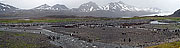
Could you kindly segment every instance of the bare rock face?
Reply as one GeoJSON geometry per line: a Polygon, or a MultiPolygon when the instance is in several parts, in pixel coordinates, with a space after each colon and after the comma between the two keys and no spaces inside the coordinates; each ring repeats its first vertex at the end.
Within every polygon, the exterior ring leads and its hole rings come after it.
{"type": "Polygon", "coordinates": [[[74,12],[74,10],[78,12],[83,12],[76,15],[81,16],[88,16],[103,17],[120,17],[127,16],[125,17],[136,16],[145,15],[150,14],[154,14],[159,13],[162,11],[160,9],[156,8],[143,8],[130,5],[126,4],[121,1],[117,2],[112,2],[102,6],[99,5],[94,2],[90,1],[90,2],[82,4],[81,6],[80,4],[80,7],[76,9],[73,9],[74,12]]]}
{"type": "Polygon", "coordinates": [[[114,17],[112,18],[117,17],[131,17],[145,15],[152,14],[156,14],[161,12],[161,10],[156,8],[143,8],[130,5],[126,4],[121,1],[117,2],[112,2],[102,6],[99,5],[94,2],[90,1],[91,2],[85,3],[81,5],[77,8],[73,8],[73,9],[66,7],[66,5],[57,4],[52,6],[46,4],[42,5],[41,5],[32,9],[28,10],[18,9],[17,11],[17,8],[12,6],[0,3],[0,14],[3,14],[4,17],[4,14],[10,14],[12,13],[8,13],[10,12],[16,12],[12,15],[9,16],[31,16],[31,17],[33,16],[38,17],[36,16],[40,17],[39,16],[43,17],[41,16],[56,15],[69,15],[82,16],[86,16],[101,17],[114,17]],[[6,11],[10,11],[8,12],[6,11]]]}
{"type": "Polygon", "coordinates": [[[68,10],[69,8],[64,5],[57,4],[51,7],[55,10],[68,10]]]}
{"type": "Polygon", "coordinates": [[[10,11],[18,9],[18,8],[11,6],[6,4],[0,3],[0,11],[10,11]]]}
{"type": "Polygon", "coordinates": [[[45,4],[34,8],[36,10],[68,10],[69,8],[64,5],[57,4],[53,6],[52,6],[45,4]]]}
{"type": "Polygon", "coordinates": [[[180,9],[175,12],[173,12],[175,13],[170,16],[174,17],[180,17],[180,9]]]}
{"type": "Polygon", "coordinates": [[[95,2],[90,1],[90,2],[82,4],[79,8],[80,11],[83,12],[88,12],[102,10],[114,12],[119,11],[125,11],[136,12],[140,11],[149,12],[158,12],[156,13],[160,12],[160,9],[156,8],[141,8],[134,6],[126,4],[121,1],[117,2],[112,2],[102,6],[97,5],[95,2]]]}
{"type": "Polygon", "coordinates": [[[91,1],[92,2],[85,3],[83,4],[78,8],[80,12],[89,12],[94,11],[101,10],[99,6],[95,3],[91,1]]]}
{"type": "Polygon", "coordinates": [[[51,6],[50,6],[46,4],[39,6],[33,9],[36,9],[47,10],[51,9],[51,6]]]}

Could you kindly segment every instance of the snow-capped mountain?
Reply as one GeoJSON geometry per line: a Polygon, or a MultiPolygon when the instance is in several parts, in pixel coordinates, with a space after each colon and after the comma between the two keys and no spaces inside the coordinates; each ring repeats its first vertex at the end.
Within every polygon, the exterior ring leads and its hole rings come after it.
{"type": "Polygon", "coordinates": [[[138,16],[150,14],[160,13],[161,10],[156,8],[142,8],[126,4],[121,1],[117,2],[112,2],[102,6],[100,6],[95,3],[91,1],[92,2],[85,3],[79,6],[81,7],[75,9],[71,9],[74,11],[75,10],[77,12],[82,12],[77,14],[77,15],[82,16],[92,16],[103,17],[101,16],[106,17],[117,17],[128,16],[132,16],[130,17],[134,16],[138,16]]]}
{"type": "Polygon", "coordinates": [[[79,9],[78,7],[79,11],[84,12],[88,12],[92,11],[101,10],[99,6],[95,3],[90,1],[90,2],[80,5],[79,9]]]}
{"type": "Polygon", "coordinates": [[[51,8],[52,7],[46,4],[39,6],[33,9],[45,10],[50,10],[51,8]]]}
{"type": "Polygon", "coordinates": [[[160,10],[155,8],[141,8],[129,5],[124,3],[120,1],[118,2],[113,2],[108,4],[104,6],[102,6],[103,11],[104,10],[117,11],[142,11],[155,12],[160,12],[160,10]]]}
{"type": "Polygon", "coordinates": [[[100,6],[95,3],[91,1],[87,3],[85,3],[79,6],[79,8],[73,9],[75,8],[71,9],[70,9],[64,5],[57,4],[53,6],[50,6],[46,4],[39,6],[33,9],[44,10],[70,10],[74,12],[85,12],[100,11],[104,11],[119,12],[123,12],[121,11],[126,12],[126,11],[131,12],[154,12],[152,13],[157,12],[155,13],[160,12],[160,10],[155,8],[142,8],[129,5],[122,2],[121,1],[117,2],[112,2],[107,4],[103,6],[100,6]]]}
{"type": "Polygon", "coordinates": [[[132,8],[132,6],[129,6],[124,3],[120,1],[121,2],[118,2],[110,3],[106,5],[101,7],[102,10],[106,10],[115,11],[126,11],[131,10],[129,9],[134,10],[130,8],[132,8]]]}
{"type": "Polygon", "coordinates": [[[18,9],[18,8],[11,6],[6,4],[0,3],[0,11],[10,11],[18,9]]]}
{"type": "Polygon", "coordinates": [[[55,10],[68,10],[69,8],[64,5],[57,4],[51,7],[51,8],[55,10]]]}
{"type": "Polygon", "coordinates": [[[130,11],[134,12],[135,11],[141,11],[154,12],[160,12],[160,10],[155,8],[141,8],[129,5],[124,3],[120,1],[118,2],[114,2],[108,3],[108,4],[103,6],[99,6],[95,3],[94,2],[90,2],[83,4],[79,7],[79,10],[82,12],[88,12],[100,10],[111,11],[113,12],[118,11],[118,12],[121,11],[130,11]]]}
{"type": "Polygon", "coordinates": [[[64,5],[57,4],[53,6],[50,6],[46,4],[39,6],[33,9],[44,10],[68,10],[70,8],[68,8],[64,5]]]}
{"type": "MultiPolygon", "coordinates": [[[[11,14],[11,11],[16,14],[20,14],[23,15],[18,15],[21,16],[36,16],[34,15],[39,16],[54,15],[70,15],[83,16],[87,16],[102,17],[122,17],[126,16],[124,17],[130,16],[128,17],[138,16],[150,14],[155,14],[160,12],[160,10],[155,8],[142,8],[129,5],[124,3],[120,1],[121,2],[112,2],[107,4],[103,6],[100,6],[93,2],[91,2],[85,3],[79,6],[79,8],[74,8],[70,9],[64,5],[57,4],[52,6],[45,4],[34,8],[29,10],[29,9],[27,10],[19,9],[15,7],[8,5],[0,3],[0,14],[7,13],[10,11],[11,14]],[[23,12],[24,13],[26,14],[24,14],[21,13],[23,12]],[[8,12],[6,12],[7,10],[8,12]]],[[[15,16],[14,14],[13,16],[15,16]]]]}

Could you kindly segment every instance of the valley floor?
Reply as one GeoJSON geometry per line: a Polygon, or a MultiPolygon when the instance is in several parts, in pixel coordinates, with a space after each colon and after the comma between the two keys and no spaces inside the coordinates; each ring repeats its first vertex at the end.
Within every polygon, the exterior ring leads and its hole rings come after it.
{"type": "Polygon", "coordinates": [[[1,19],[0,22],[0,43],[0,47],[20,47],[18,48],[25,47],[35,47],[40,48],[38,47],[53,48],[102,48],[137,48],[141,47],[146,48],[144,47],[151,48],[163,48],[165,44],[166,45],[171,45],[171,43],[173,47],[166,47],[168,48],[175,48],[180,47],[178,43],[179,43],[180,37],[180,29],[179,18],[163,17],[136,17],[134,18],[72,18],[50,19],[30,19],[26,20],[20,19],[1,19]],[[156,21],[165,23],[169,23],[167,24],[151,24],[152,21],[156,21]],[[13,46],[13,45],[17,45],[18,46],[13,46]]]}

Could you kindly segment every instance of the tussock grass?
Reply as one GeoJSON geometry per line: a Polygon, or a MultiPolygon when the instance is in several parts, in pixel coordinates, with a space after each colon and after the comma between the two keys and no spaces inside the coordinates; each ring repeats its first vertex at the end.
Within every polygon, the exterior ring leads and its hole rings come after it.
{"type": "Polygon", "coordinates": [[[176,21],[180,21],[180,17],[134,17],[132,18],[119,18],[122,19],[148,19],[161,20],[171,20],[176,21]]]}
{"type": "Polygon", "coordinates": [[[42,39],[40,39],[44,36],[38,34],[26,33],[20,33],[10,32],[6,32],[0,31],[0,48],[39,48],[44,47],[53,46],[55,45],[47,44],[47,42],[41,42],[42,39]]]}
{"type": "Polygon", "coordinates": [[[178,42],[167,43],[154,46],[148,47],[146,48],[180,48],[180,41],[176,41],[178,42]]]}
{"type": "Polygon", "coordinates": [[[83,21],[92,20],[90,19],[33,19],[31,20],[0,20],[0,23],[34,23],[38,22],[36,23],[42,22],[46,22],[50,23],[57,22],[64,22],[77,21],[83,21]]]}

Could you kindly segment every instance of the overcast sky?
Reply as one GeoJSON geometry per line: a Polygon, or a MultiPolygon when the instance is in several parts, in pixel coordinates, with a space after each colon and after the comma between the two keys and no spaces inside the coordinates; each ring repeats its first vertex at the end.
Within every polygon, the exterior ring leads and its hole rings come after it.
{"type": "Polygon", "coordinates": [[[70,8],[75,8],[80,6],[81,4],[91,1],[95,2],[99,5],[104,5],[108,3],[113,2],[123,1],[124,3],[140,7],[154,7],[159,8],[165,11],[174,11],[178,9],[180,9],[180,0],[0,0],[2,2],[7,4],[12,5],[19,8],[28,9],[36,7],[43,4],[53,5],[56,4],[61,4],[65,5],[70,8]]]}

